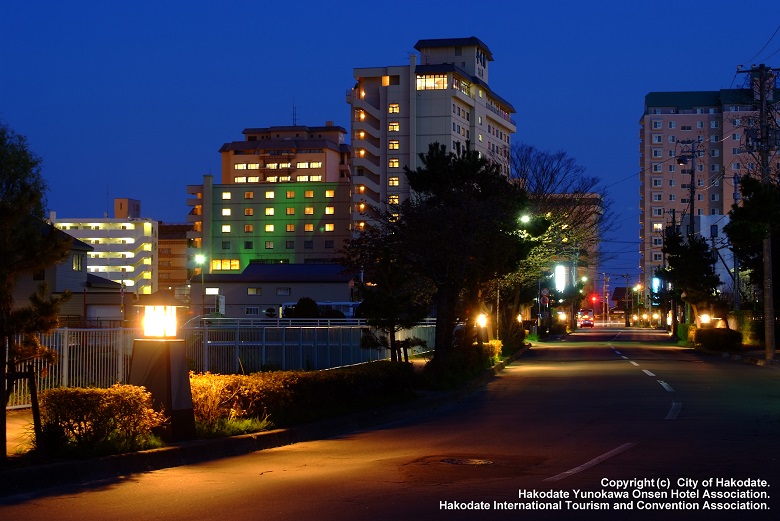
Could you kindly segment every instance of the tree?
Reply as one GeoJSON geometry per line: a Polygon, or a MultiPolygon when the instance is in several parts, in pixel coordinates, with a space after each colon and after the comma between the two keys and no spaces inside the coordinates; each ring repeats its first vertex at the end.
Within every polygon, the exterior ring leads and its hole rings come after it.
{"type": "Polygon", "coordinates": [[[293,318],[320,318],[321,314],[319,307],[316,301],[309,297],[301,297],[296,304],[289,316],[293,318]]]}
{"type": "MultiPolygon", "coordinates": [[[[772,236],[772,259],[780,259],[780,188],[776,181],[765,183],[753,176],[745,176],[740,181],[740,192],[742,196],[742,204],[733,206],[730,213],[730,220],[724,230],[740,263],[741,271],[747,272],[751,284],[759,288],[763,288],[763,274],[764,270],[762,244],[763,239],[772,236]]],[[[780,280],[780,261],[773,263],[773,280],[780,280]]],[[[775,302],[780,298],[780,284],[773,284],[775,302]]]]}
{"type": "Polygon", "coordinates": [[[9,382],[7,376],[13,358],[6,364],[8,358],[8,346],[14,345],[15,336],[23,331],[18,329],[18,316],[14,316],[14,302],[13,295],[16,282],[21,275],[35,272],[55,264],[66,256],[71,245],[67,236],[44,222],[46,209],[46,184],[40,172],[40,159],[28,149],[26,139],[0,123],[0,362],[0,402],[2,409],[0,416],[0,446],[4,446],[6,441],[6,421],[5,406],[8,400],[9,382]]]}
{"type": "MultiPolygon", "coordinates": [[[[506,277],[503,284],[502,301],[512,302],[516,310],[531,297],[537,297],[539,283],[544,272],[550,270],[554,261],[570,264],[573,269],[575,265],[595,266],[603,259],[598,246],[615,227],[615,216],[611,208],[611,202],[597,177],[587,175],[586,169],[563,151],[551,152],[542,151],[531,145],[521,143],[512,145],[510,158],[512,179],[527,191],[530,205],[528,226],[532,233],[533,249],[515,272],[506,277]]],[[[588,294],[594,289],[592,281],[584,290],[588,294]]],[[[513,317],[506,317],[507,325],[515,323],[513,317]]]]}
{"type": "Polygon", "coordinates": [[[520,218],[528,204],[524,191],[500,172],[500,168],[472,149],[457,153],[447,152],[443,145],[433,143],[426,154],[419,155],[423,165],[415,170],[404,169],[414,196],[399,207],[399,217],[387,224],[399,240],[399,247],[413,271],[429,280],[435,289],[433,304],[437,317],[434,363],[445,358],[453,341],[453,331],[458,315],[458,303],[463,304],[468,328],[484,304],[483,292],[489,281],[515,270],[519,261],[528,254],[530,243],[519,231],[520,218]]]}
{"type": "Polygon", "coordinates": [[[358,309],[358,316],[365,319],[374,330],[368,332],[364,339],[367,347],[386,347],[390,352],[392,361],[408,361],[408,348],[422,344],[421,340],[413,338],[403,342],[397,341],[396,334],[402,330],[411,328],[429,315],[430,309],[430,298],[434,290],[428,281],[410,271],[410,267],[405,264],[403,256],[395,254],[400,251],[396,243],[397,235],[388,234],[389,230],[370,226],[359,236],[349,241],[342,252],[345,257],[343,262],[351,267],[356,272],[363,272],[363,280],[357,284],[363,301],[358,309]]]}
{"type": "Polygon", "coordinates": [[[667,269],[659,273],[661,279],[666,283],[671,283],[677,296],[692,307],[696,325],[699,326],[699,308],[707,307],[716,301],[715,293],[720,281],[715,271],[716,258],[711,251],[705,239],[697,235],[684,238],[676,227],[667,227],[664,238],[664,244],[662,250],[667,259],[667,269]]]}

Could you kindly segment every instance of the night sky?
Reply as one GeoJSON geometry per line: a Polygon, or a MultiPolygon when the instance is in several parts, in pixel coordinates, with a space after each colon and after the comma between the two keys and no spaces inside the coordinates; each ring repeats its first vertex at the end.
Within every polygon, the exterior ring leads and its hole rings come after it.
{"type": "Polygon", "coordinates": [[[28,138],[30,148],[43,159],[43,174],[49,184],[48,205],[61,217],[99,217],[111,212],[113,197],[141,199],[143,216],[169,222],[186,222],[186,184],[201,184],[203,174],[221,172],[218,150],[223,143],[242,139],[243,128],[292,124],[295,111],[298,124],[314,126],[330,121],[350,129],[346,93],[354,84],[353,67],[406,65],[419,39],[477,36],[490,48],[495,60],[490,66],[490,88],[515,106],[517,130],[512,143],[524,142],[546,151],[565,151],[607,187],[620,226],[601,247],[618,255],[599,271],[638,274],[638,223],[639,125],[645,94],[652,91],[714,90],[741,87],[745,75],[736,75],[737,67],[761,63],[780,66],[780,11],[775,0],[686,2],[572,1],[527,2],[522,0],[484,2],[403,0],[381,3],[232,1],[134,2],[28,0],[5,2],[0,12],[0,121],[28,138]]]}

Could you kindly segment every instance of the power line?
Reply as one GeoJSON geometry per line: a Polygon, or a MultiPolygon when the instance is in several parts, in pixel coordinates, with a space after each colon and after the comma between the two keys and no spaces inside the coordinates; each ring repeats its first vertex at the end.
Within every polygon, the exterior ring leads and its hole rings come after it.
{"type": "MultiPolygon", "coordinates": [[[[751,62],[763,52],[771,42],[780,30],[780,24],[766,43],[753,57],[746,61],[746,63],[750,63],[751,62]]],[[[778,52],[780,52],[780,49],[777,51],[768,57],[771,57],[778,52]]]]}

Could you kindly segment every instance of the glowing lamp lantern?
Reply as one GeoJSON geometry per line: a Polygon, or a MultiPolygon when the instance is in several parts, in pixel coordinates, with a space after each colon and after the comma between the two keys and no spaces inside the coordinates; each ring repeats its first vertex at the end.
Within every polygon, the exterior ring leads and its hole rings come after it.
{"type": "Polygon", "coordinates": [[[195,438],[194,414],[184,340],[176,338],[177,332],[176,310],[183,305],[173,297],[173,293],[169,291],[159,291],[151,295],[142,296],[143,318],[142,322],[143,338],[134,340],[128,380],[129,384],[145,387],[151,394],[154,409],[162,412],[170,419],[163,434],[164,438],[173,441],[195,438]]]}
{"type": "Polygon", "coordinates": [[[144,306],[143,329],[143,336],[148,337],[161,338],[176,337],[177,333],[177,318],[175,306],[154,305],[144,306]]]}

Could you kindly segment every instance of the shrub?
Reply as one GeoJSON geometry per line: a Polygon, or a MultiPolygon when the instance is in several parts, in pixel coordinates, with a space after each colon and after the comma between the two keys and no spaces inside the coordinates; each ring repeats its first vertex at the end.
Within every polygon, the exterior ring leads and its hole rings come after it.
{"type": "Polygon", "coordinates": [[[166,421],[165,415],[153,410],[151,394],[142,387],[118,384],[108,389],[86,388],[58,388],[44,391],[41,395],[42,440],[36,440],[36,448],[45,450],[46,454],[61,456],[79,456],[120,453],[160,446],[161,442],[152,432],[166,421]]]}
{"type": "Polygon", "coordinates": [[[726,352],[737,351],[741,348],[742,336],[740,332],[724,328],[705,328],[695,330],[694,340],[697,345],[701,345],[703,348],[716,351],[722,351],[726,352]]]}
{"type": "Polygon", "coordinates": [[[298,371],[281,371],[257,373],[249,375],[235,375],[191,374],[190,380],[193,393],[193,406],[197,423],[203,423],[206,432],[216,430],[222,422],[250,418],[270,421],[279,426],[322,418],[328,415],[356,410],[410,398],[413,394],[413,366],[408,364],[383,361],[343,368],[321,371],[306,372],[298,371]]]}

